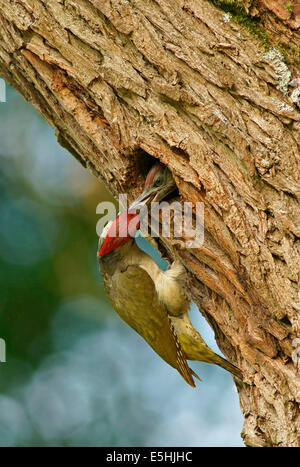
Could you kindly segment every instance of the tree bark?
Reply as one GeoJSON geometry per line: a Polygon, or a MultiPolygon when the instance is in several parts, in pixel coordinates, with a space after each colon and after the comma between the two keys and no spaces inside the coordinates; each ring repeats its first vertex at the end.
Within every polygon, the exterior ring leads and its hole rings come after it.
{"type": "Polygon", "coordinates": [[[0,0],[0,74],[36,107],[57,133],[58,141],[108,186],[114,195],[126,191],[132,198],[141,192],[145,172],[156,157],[173,171],[182,201],[205,202],[205,241],[200,249],[184,249],[184,238],[164,242],[170,258],[178,255],[188,270],[187,290],[213,328],[220,348],[244,373],[246,382],[238,386],[241,408],[245,418],[242,435],[246,444],[252,446],[299,446],[300,418],[299,413],[300,391],[297,340],[300,336],[300,203],[300,135],[300,115],[296,89],[288,87],[291,80],[299,75],[299,4],[295,1],[165,0],[0,0]]]}

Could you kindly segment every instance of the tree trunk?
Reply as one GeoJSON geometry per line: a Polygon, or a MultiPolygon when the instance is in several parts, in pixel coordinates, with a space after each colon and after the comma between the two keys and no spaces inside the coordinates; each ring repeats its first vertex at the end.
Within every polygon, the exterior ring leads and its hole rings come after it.
{"type": "Polygon", "coordinates": [[[155,157],[170,167],[177,182],[182,200],[205,203],[205,237],[203,247],[196,249],[184,249],[184,239],[166,242],[169,257],[179,255],[189,272],[187,287],[192,298],[214,329],[219,347],[244,373],[246,382],[238,387],[241,407],[245,420],[242,435],[246,444],[252,446],[298,446],[300,426],[299,404],[300,398],[298,344],[300,335],[300,204],[299,146],[300,114],[298,104],[299,89],[288,86],[300,68],[299,43],[300,5],[295,1],[256,0],[252,1],[213,0],[0,0],[0,74],[38,109],[51,126],[57,129],[58,141],[105,183],[114,194],[129,192],[131,199],[141,191],[145,172],[155,157]]]}

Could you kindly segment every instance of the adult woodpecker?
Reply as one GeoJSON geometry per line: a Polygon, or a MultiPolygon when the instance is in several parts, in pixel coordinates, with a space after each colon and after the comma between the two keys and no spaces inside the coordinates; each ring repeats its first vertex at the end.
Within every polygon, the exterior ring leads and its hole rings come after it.
{"type": "MultiPolygon", "coordinates": [[[[99,244],[98,259],[106,292],[114,308],[124,321],[139,333],[165,361],[178,370],[185,380],[194,387],[193,376],[197,376],[188,366],[186,360],[197,360],[216,364],[224,368],[240,379],[241,375],[240,370],[223,358],[213,352],[206,344],[196,329],[192,326],[188,314],[190,302],[184,292],[183,285],[185,274],[185,269],[179,261],[175,261],[167,271],[162,271],[151,257],[139,249],[132,237],[139,224],[139,217],[130,210],[121,214],[113,223],[109,223],[102,232],[99,244]]],[[[146,179],[144,192],[130,208],[136,207],[141,202],[150,202],[154,199],[159,201],[177,188],[169,170],[160,164],[156,164],[150,171],[146,179]]]]}
{"type": "Polygon", "coordinates": [[[188,384],[195,386],[193,376],[198,376],[189,368],[185,356],[164,304],[160,299],[155,288],[155,283],[162,272],[150,256],[139,249],[132,237],[139,223],[139,219],[137,213],[123,212],[114,222],[110,222],[103,230],[99,241],[98,260],[105,290],[115,310],[125,322],[144,338],[157,354],[178,371],[188,384]]]}
{"type": "MultiPolygon", "coordinates": [[[[207,345],[199,333],[193,326],[189,318],[188,313],[190,305],[190,301],[184,292],[185,270],[181,262],[175,260],[170,269],[164,272],[160,270],[153,260],[152,268],[156,270],[156,276],[150,274],[154,281],[157,294],[160,300],[165,306],[182,348],[188,360],[196,360],[216,364],[229,371],[237,378],[242,379],[242,373],[237,367],[212,351],[207,345]]],[[[142,204],[148,205],[153,201],[161,201],[177,189],[173,176],[167,167],[160,163],[155,163],[147,174],[143,192],[133,203],[128,210],[132,211],[142,204]]]]}

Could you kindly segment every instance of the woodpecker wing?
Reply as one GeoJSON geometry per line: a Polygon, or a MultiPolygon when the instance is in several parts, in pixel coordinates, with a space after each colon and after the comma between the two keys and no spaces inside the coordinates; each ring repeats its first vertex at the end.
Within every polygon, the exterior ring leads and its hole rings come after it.
{"type": "Polygon", "coordinates": [[[197,376],[189,367],[173,326],[162,303],[159,301],[154,283],[148,273],[143,269],[135,265],[129,265],[125,271],[121,272],[117,272],[110,278],[109,283],[107,277],[103,276],[105,289],[112,303],[114,308],[121,318],[139,334],[140,334],[159,356],[178,371],[189,385],[196,387],[192,375],[197,376]]]}

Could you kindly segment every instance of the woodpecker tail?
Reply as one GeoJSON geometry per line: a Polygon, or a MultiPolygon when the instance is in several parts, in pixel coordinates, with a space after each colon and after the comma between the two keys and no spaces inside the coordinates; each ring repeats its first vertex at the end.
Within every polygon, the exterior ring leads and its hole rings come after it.
{"type": "Polygon", "coordinates": [[[214,360],[213,364],[214,363],[228,371],[235,377],[242,381],[243,380],[243,376],[241,371],[234,365],[227,360],[220,356],[216,354],[215,355],[214,360]]]}
{"type": "Polygon", "coordinates": [[[242,372],[234,365],[227,360],[217,354],[211,349],[209,348],[197,330],[192,325],[187,313],[180,318],[171,316],[170,318],[175,329],[179,341],[187,359],[197,361],[202,361],[208,363],[215,364],[230,372],[234,376],[243,381],[242,372]]]}
{"type": "Polygon", "coordinates": [[[202,379],[191,369],[190,369],[193,376],[198,379],[198,380],[202,382],[202,379]]]}

